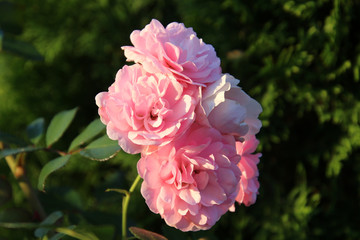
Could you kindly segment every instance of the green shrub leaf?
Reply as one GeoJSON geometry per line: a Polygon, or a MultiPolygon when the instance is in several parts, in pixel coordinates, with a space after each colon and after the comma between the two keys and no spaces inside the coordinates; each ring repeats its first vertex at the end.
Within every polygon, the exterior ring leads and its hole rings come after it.
{"type": "Polygon", "coordinates": [[[28,145],[28,143],[27,143],[22,139],[7,133],[1,132],[0,130],[0,141],[9,144],[14,144],[21,147],[24,147],[28,145]]]}
{"type": "Polygon", "coordinates": [[[66,156],[62,156],[48,162],[41,170],[38,181],[38,189],[42,191],[44,190],[45,185],[45,181],[48,176],[49,175],[53,172],[64,166],[68,161],[70,159],[71,155],[64,155],[66,156]]]}
{"type": "Polygon", "coordinates": [[[77,110],[77,108],[74,108],[74,109],[63,111],[55,115],[53,119],[51,121],[46,134],[46,145],[49,146],[56,142],[63,134],[68,127],[74,118],[77,110]]]}
{"type": "Polygon", "coordinates": [[[0,222],[0,227],[14,229],[19,229],[23,228],[26,229],[30,229],[35,228],[39,226],[39,224],[30,222],[0,222]]]}
{"type": "Polygon", "coordinates": [[[9,149],[5,149],[0,151],[0,159],[7,156],[12,155],[13,155],[24,152],[30,152],[35,151],[43,148],[33,146],[29,146],[27,147],[19,148],[9,149]]]}
{"type": "Polygon", "coordinates": [[[68,151],[71,151],[80,145],[90,140],[97,135],[104,129],[105,129],[105,125],[99,120],[101,119],[96,119],[87,126],[83,132],[79,135],[72,141],[68,151]]]}
{"type": "Polygon", "coordinates": [[[34,233],[35,237],[36,237],[40,238],[45,236],[52,228],[50,226],[56,223],[63,215],[61,211],[58,211],[51,213],[49,216],[40,223],[40,226],[44,226],[36,229],[34,233]]]}
{"type": "Polygon", "coordinates": [[[68,228],[56,228],[55,231],[72,237],[77,239],[84,240],[100,240],[92,233],[81,230],[76,230],[68,228]]]}
{"type": "MultiPolygon", "coordinates": [[[[62,233],[58,233],[54,235],[48,240],[56,240],[63,239],[64,235],[65,236],[67,235],[62,233]]],[[[66,228],[72,230],[76,228],[76,226],[74,225],[70,225],[72,226],[69,226],[66,228]]]]}
{"type": "Polygon", "coordinates": [[[26,130],[28,137],[31,141],[32,143],[37,144],[41,138],[42,135],[44,131],[44,118],[38,118],[28,125],[27,129],[26,130]]]}
{"type": "Polygon", "coordinates": [[[144,229],[136,227],[130,227],[129,229],[130,231],[133,235],[141,240],[167,240],[167,238],[161,235],[144,229]]]}
{"type": "Polygon", "coordinates": [[[94,160],[102,161],[107,160],[114,156],[117,152],[121,150],[120,146],[118,145],[117,141],[116,141],[109,139],[107,135],[104,135],[104,136],[97,139],[92,142],[83,150],[79,153],[83,156],[91,159],[94,160]]]}
{"type": "Polygon", "coordinates": [[[37,60],[39,61],[43,60],[43,57],[32,44],[12,38],[9,38],[8,35],[4,35],[2,39],[2,51],[18,55],[25,58],[33,60],[37,60]]]}

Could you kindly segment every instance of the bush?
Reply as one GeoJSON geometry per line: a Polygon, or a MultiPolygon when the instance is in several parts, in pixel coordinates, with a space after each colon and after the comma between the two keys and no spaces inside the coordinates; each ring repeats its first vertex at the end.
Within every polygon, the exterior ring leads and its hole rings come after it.
{"type": "MultiPolygon", "coordinates": [[[[213,45],[222,61],[222,69],[241,80],[241,86],[264,107],[260,117],[264,126],[258,135],[262,156],[260,164],[260,193],[256,205],[249,207],[237,206],[236,213],[227,213],[212,230],[198,233],[182,233],[166,226],[159,216],[151,214],[137,190],[129,208],[130,224],[161,233],[171,239],[197,239],[202,237],[216,239],[360,239],[360,231],[358,227],[360,206],[357,201],[360,196],[360,89],[359,80],[360,58],[360,35],[358,28],[360,3],[354,0],[342,1],[338,0],[304,1],[277,0],[269,1],[238,1],[234,0],[214,1],[195,0],[171,1],[154,0],[114,1],[110,0],[94,1],[69,0],[65,2],[57,1],[47,1],[40,4],[33,0],[18,0],[14,3],[18,23],[22,28],[21,41],[32,42],[44,59],[39,61],[33,61],[6,53],[0,55],[0,130],[20,136],[26,125],[36,118],[42,116],[48,121],[58,111],[79,106],[78,117],[64,138],[67,143],[87,124],[97,116],[97,110],[94,100],[95,95],[109,86],[113,80],[116,72],[126,61],[119,46],[130,45],[129,36],[132,30],[141,28],[155,18],[166,24],[173,21],[184,22],[187,27],[192,27],[205,42],[213,45]]],[[[102,239],[118,231],[121,221],[120,194],[104,193],[104,189],[112,187],[129,187],[128,183],[136,176],[136,159],[122,155],[104,163],[90,162],[81,158],[71,161],[66,167],[49,178],[47,194],[41,194],[46,211],[63,210],[71,224],[78,224],[87,228],[92,224],[95,232],[102,239]]],[[[13,204],[0,205],[0,216],[10,208],[21,210],[29,221],[29,208],[4,162],[0,161],[0,173],[4,182],[11,182],[13,204]]],[[[47,154],[29,154],[27,166],[32,183],[38,176],[40,167],[46,163],[47,154]]],[[[14,230],[0,232],[0,237],[9,238],[14,230]]],[[[0,25],[6,38],[7,31],[0,25]]],[[[26,235],[17,234],[20,240],[26,235]]],[[[31,237],[33,232],[24,233],[31,237]]]]}

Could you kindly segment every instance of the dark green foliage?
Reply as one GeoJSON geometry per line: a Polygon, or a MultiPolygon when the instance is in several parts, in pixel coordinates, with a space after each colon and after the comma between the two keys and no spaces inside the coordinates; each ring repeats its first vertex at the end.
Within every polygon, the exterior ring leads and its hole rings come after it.
{"type": "MultiPolygon", "coordinates": [[[[275,0],[269,1],[211,0],[143,0],[55,1],[15,0],[17,23],[22,29],[21,41],[33,44],[43,57],[44,61],[32,61],[0,51],[0,136],[8,136],[4,132],[19,136],[31,121],[39,117],[45,117],[47,126],[52,116],[62,110],[80,106],[73,124],[58,145],[68,147],[71,141],[88,124],[98,116],[94,98],[97,93],[105,90],[112,83],[117,70],[126,63],[120,47],[130,44],[129,36],[132,30],[143,28],[153,17],[165,24],[173,21],[184,22],[187,27],[192,27],[205,42],[213,45],[222,61],[223,72],[227,72],[238,78],[243,89],[260,102],[264,110],[260,117],[264,126],[258,135],[262,156],[260,164],[260,194],[256,204],[250,207],[236,206],[236,213],[228,213],[209,231],[194,233],[181,233],[166,226],[159,216],[151,213],[138,191],[132,196],[129,208],[129,224],[162,234],[171,239],[197,239],[201,237],[208,239],[360,239],[360,107],[360,32],[358,26],[360,19],[360,2],[356,0],[321,0],[307,1],[275,0]]],[[[104,162],[90,161],[79,156],[72,158],[63,169],[47,179],[47,193],[41,195],[47,212],[61,210],[68,218],[68,222],[90,230],[96,225],[118,233],[121,225],[121,194],[103,192],[108,188],[128,188],[136,175],[136,162],[139,156],[130,156],[120,153],[115,159],[104,162]]],[[[0,161],[0,175],[11,183],[14,202],[6,204],[8,208],[29,208],[15,182],[11,177],[4,161],[0,161]]],[[[47,153],[29,154],[28,174],[36,187],[40,167],[56,156],[47,153]]],[[[0,231],[0,238],[11,236],[12,231],[0,231]]],[[[23,232],[32,238],[33,232],[23,232]]],[[[0,25],[5,34],[9,30],[0,25]]],[[[100,228],[99,234],[107,232],[100,228]]]]}

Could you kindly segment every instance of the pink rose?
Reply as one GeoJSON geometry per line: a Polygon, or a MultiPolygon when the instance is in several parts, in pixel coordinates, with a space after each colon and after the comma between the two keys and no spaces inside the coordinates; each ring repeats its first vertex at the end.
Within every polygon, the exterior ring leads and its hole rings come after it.
{"type": "Polygon", "coordinates": [[[240,184],[240,190],[238,195],[236,198],[236,202],[242,203],[246,206],[249,206],[255,203],[257,197],[259,186],[258,178],[259,174],[257,166],[259,162],[259,158],[261,157],[261,153],[253,154],[256,149],[259,142],[254,135],[250,135],[248,139],[243,142],[236,142],[236,148],[239,155],[241,155],[241,159],[238,165],[242,173],[240,184]]]}
{"type": "Polygon", "coordinates": [[[150,153],[143,153],[141,158],[138,163],[138,171],[140,175],[144,180],[141,188],[141,192],[151,210],[155,213],[159,213],[168,225],[175,227],[183,231],[191,231],[204,230],[208,229],[216,223],[223,214],[227,212],[234,203],[239,190],[240,175],[240,171],[237,165],[240,159],[236,152],[234,139],[232,136],[224,137],[215,129],[193,124],[186,134],[176,141],[164,146],[158,147],[157,150],[150,153]]]}
{"type": "Polygon", "coordinates": [[[236,85],[240,82],[229,74],[225,74],[216,81],[205,88],[202,88],[202,99],[200,104],[197,109],[197,120],[200,124],[213,127],[220,131],[223,134],[229,134],[235,136],[238,140],[246,138],[248,136],[258,133],[261,127],[261,121],[257,118],[262,111],[261,105],[249,96],[239,87],[236,85]]]}
{"type": "Polygon", "coordinates": [[[123,150],[129,153],[140,153],[145,146],[154,145],[163,145],[170,142],[175,138],[183,134],[189,126],[193,123],[195,116],[194,110],[199,100],[199,86],[181,84],[171,75],[167,75],[159,73],[153,74],[144,71],[141,65],[136,64],[131,66],[125,66],[118,71],[115,81],[109,88],[108,92],[101,92],[96,97],[96,103],[99,108],[99,114],[103,123],[107,125],[107,133],[110,138],[118,141],[123,150]]]}
{"type": "Polygon", "coordinates": [[[133,31],[130,37],[134,47],[130,46],[121,47],[125,52],[128,61],[133,61],[137,63],[141,63],[146,71],[152,73],[162,72],[160,73],[172,73],[178,79],[192,84],[203,85],[214,81],[219,78],[221,73],[220,62],[212,45],[206,44],[200,39],[196,35],[192,28],[185,28],[184,24],[174,22],[169,24],[166,28],[158,21],[154,19],[142,30],[137,30],[133,31]]]}

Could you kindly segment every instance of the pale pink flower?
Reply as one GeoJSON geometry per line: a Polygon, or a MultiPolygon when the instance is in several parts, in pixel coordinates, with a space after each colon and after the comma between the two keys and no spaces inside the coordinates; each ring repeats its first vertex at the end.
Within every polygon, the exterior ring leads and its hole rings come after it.
{"type": "Polygon", "coordinates": [[[234,203],[239,190],[240,177],[241,173],[237,165],[240,159],[236,152],[234,138],[231,136],[223,136],[215,129],[193,124],[186,134],[179,139],[164,146],[158,147],[157,150],[150,153],[143,153],[141,158],[138,163],[138,171],[140,175],[144,180],[141,188],[141,192],[150,210],[161,215],[168,225],[175,227],[183,231],[191,231],[204,230],[208,229],[216,223],[219,219],[234,203]]]}
{"type": "Polygon", "coordinates": [[[126,56],[128,61],[133,61],[137,63],[141,63],[147,72],[155,73],[159,72],[166,73],[172,73],[178,79],[192,84],[203,85],[217,80],[221,76],[220,60],[216,55],[216,53],[212,45],[206,44],[200,39],[196,35],[192,28],[186,28],[183,23],[172,22],[166,28],[157,20],[153,19],[143,30],[137,30],[133,31],[130,37],[131,41],[134,46],[126,46],[122,47],[126,56]]]}
{"type": "Polygon", "coordinates": [[[213,127],[220,131],[223,134],[229,134],[235,136],[237,140],[246,139],[246,137],[258,133],[261,127],[261,121],[257,118],[262,111],[261,105],[249,96],[239,87],[237,85],[240,81],[228,74],[224,74],[219,79],[205,88],[202,88],[202,99],[197,109],[197,120],[200,124],[213,127]]]}
{"type": "Polygon", "coordinates": [[[110,138],[118,141],[123,150],[129,153],[139,153],[145,146],[154,145],[163,145],[171,141],[175,138],[183,134],[193,122],[195,118],[194,110],[199,100],[199,86],[181,84],[171,75],[167,75],[159,73],[153,74],[145,72],[141,65],[136,64],[131,66],[125,66],[118,71],[115,81],[109,88],[108,92],[101,92],[96,97],[96,103],[99,108],[99,114],[103,123],[107,125],[107,133],[110,138]]]}
{"type": "Polygon", "coordinates": [[[236,142],[236,148],[239,155],[241,155],[241,159],[238,165],[239,169],[241,170],[242,174],[240,182],[240,190],[237,197],[236,196],[236,201],[241,204],[242,202],[245,206],[249,206],[254,204],[257,198],[259,186],[258,178],[259,174],[257,166],[259,162],[259,158],[261,157],[261,153],[253,154],[256,149],[259,142],[254,135],[250,135],[244,142],[236,142]]]}

